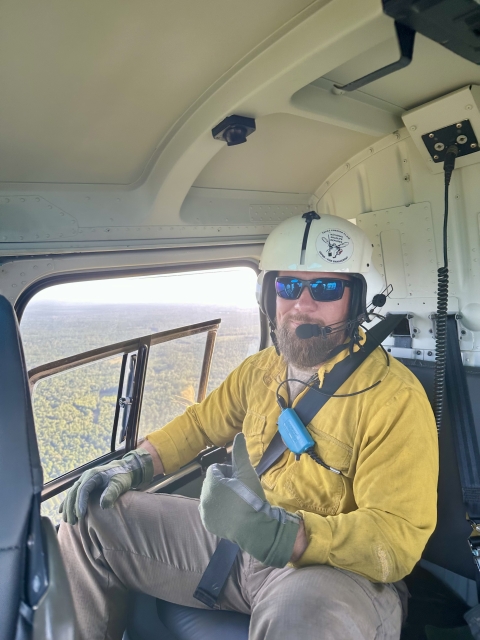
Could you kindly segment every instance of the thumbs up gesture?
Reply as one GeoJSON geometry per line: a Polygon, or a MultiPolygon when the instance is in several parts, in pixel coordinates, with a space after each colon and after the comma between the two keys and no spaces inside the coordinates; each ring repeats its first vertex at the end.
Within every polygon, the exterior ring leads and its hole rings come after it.
{"type": "Polygon", "coordinates": [[[267,566],[282,567],[290,560],[301,521],[300,517],[268,502],[258,477],[250,462],[243,432],[235,436],[232,454],[232,465],[214,464],[208,468],[201,495],[199,508],[202,521],[206,529],[219,537],[228,539],[238,544],[240,548],[267,566]]]}

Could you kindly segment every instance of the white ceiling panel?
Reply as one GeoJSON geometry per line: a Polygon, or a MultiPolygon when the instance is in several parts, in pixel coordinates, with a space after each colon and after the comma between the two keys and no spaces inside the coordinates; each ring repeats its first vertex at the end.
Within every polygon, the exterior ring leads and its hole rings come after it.
{"type": "Polygon", "coordinates": [[[130,184],[140,177],[157,146],[173,124],[211,85],[262,41],[310,4],[313,0],[243,0],[240,5],[232,0],[135,0],[85,0],[74,2],[51,0],[44,2],[7,0],[2,2],[0,28],[0,182],[33,182],[130,184]]]}
{"type": "Polygon", "coordinates": [[[340,164],[375,140],[374,137],[317,121],[287,114],[274,114],[257,120],[257,131],[248,138],[247,143],[234,147],[225,147],[214,157],[200,174],[193,186],[202,187],[267,191],[312,193],[323,179],[340,164]]]}
{"type": "MultiPolygon", "coordinates": [[[[473,63],[462,58],[435,42],[417,34],[412,62],[408,67],[374,82],[351,94],[363,93],[380,99],[407,110],[434,99],[469,84],[480,84],[480,68],[473,63]]],[[[345,84],[398,59],[399,55],[398,44],[394,36],[328,73],[326,78],[339,84],[345,84]]]]}

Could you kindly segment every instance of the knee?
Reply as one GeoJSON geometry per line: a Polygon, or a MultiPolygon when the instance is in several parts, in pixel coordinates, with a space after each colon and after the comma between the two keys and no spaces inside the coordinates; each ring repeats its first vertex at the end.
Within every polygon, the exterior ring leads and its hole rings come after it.
{"type": "MultiPolygon", "coordinates": [[[[328,639],[349,638],[375,638],[378,631],[392,616],[399,619],[398,634],[400,627],[400,609],[398,599],[388,586],[381,585],[381,593],[372,588],[372,593],[362,586],[362,577],[357,582],[345,573],[326,566],[310,567],[279,574],[263,587],[252,609],[252,624],[258,626],[258,638],[282,637],[281,633],[289,637],[318,638],[318,628],[322,628],[322,638],[328,639]]],[[[398,636],[385,634],[389,638],[398,636]]]]}

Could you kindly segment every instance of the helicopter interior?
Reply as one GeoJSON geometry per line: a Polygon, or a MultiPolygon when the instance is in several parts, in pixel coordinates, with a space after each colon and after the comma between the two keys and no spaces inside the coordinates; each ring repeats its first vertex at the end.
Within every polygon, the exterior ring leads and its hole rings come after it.
{"type": "MultiPolygon", "coordinates": [[[[137,446],[148,354],[155,345],[205,333],[196,400],[205,396],[220,318],[200,317],[185,326],[156,326],[156,330],[105,343],[27,367],[22,349],[29,305],[36,296],[54,286],[246,267],[257,272],[262,247],[268,234],[284,219],[310,211],[347,218],[365,231],[373,245],[373,262],[384,280],[386,301],[378,313],[406,315],[383,347],[414,371],[434,403],[436,362],[439,354],[439,293],[444,292],[444,313],[455,320],[457,355],[463,365],[464,383],[448,383],[450,397],[469,396],[477,442],[480,417],[480,10],[476,0],[245,0],[240,4],[221,0],[162,2],[27,2],[4,2],[0,27],[0,360],[0,434],[0,637],[5,640],[75,638],[75,620],[52,523],[40,516],[40,505],[66,491],[85,469],[118,457],[137,446]],[[115,394],[115,415],[111,451],[77,463],[44,483],[41,469],[49,463],[39,455],[30,395],[40,381],[112,356],[122,357],[122,370],[115,394]],[[445,158],[452,145],[456,150],[448,197],[448,244],[445,248],[445,158]],[[438,283],[438,269],[444,265],[445,249],[449,265],[449,293],[438,283]]],[[[446,401],[440,432],[439,522],[409,589],[414,596],[403,638],[425,638],[425,624],[460,628],[465,613],[477,604],[478,573],[468,541],[472,528],[465,516],[451,402],[446,401]],[[443,610],[428,621],[424,596],[433,587],[443,610]]],[[[248,617],[234,613],[192,610],[133,593],[126,640],[248,639],[248,617]]],[[[230,449],[211,448],[176,474],[155,479],[147,491],[199,496],[206,467],[229,458],[230,449]]],[[[266,319],[258,315],[258,350],[270,344],[266,319]]]]}

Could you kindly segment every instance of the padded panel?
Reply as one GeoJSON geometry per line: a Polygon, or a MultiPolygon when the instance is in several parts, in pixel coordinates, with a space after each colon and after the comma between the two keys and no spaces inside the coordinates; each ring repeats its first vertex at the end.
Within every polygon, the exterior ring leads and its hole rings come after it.
{"type": "Polygon", "coordinates": [[[249,623],[250,619],[249,615],[225,611],[197,609],[157,600],[157,606],[159,617],[165,625],[175,636],[176,640],[227,640],[248,640],[249,623]]]}
{"type": "Polygon", "coordinates": [[[0,639],[9,640],[13,637],[20,599],[20,587],[23,583],[25,539],[33,493],[41,490],[42,480],[38,452],[35,437],[29,389],[27,383],[23,354],[16,317],[11,305],[4,297],[0,296],[0,430],[1,437],[0,456],[0,512],[1,516],[0,537],[0,639]]]}

